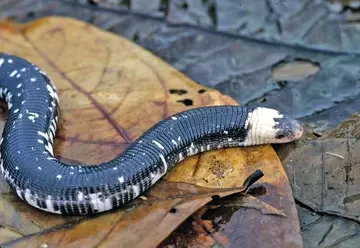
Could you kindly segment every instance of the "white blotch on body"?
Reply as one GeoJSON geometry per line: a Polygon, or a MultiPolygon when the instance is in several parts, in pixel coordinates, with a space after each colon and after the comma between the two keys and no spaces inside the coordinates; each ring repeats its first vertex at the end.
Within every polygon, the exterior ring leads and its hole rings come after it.
{"type": "Polygon", "coordinates": [[[98,212],[103,212],[112,209],[112,206],[110,197],[104,197],[102,200],[102,194],[101,192],[99,193],[90,194],[87,196],[89,196],[91,203],[94,209],[100,211],[98,212]]]}
{"type": "Polygon", "coordinates": [[[159,154],[160,157],[163,163],[164,167],[164,171],[166,172],[168,168],[167,162],[166,161],[163,155],[161,154],[159,154]]]}
{"type": "Polygon", "coordinates": [[[12,77],[16,75],[18,71],[16,70],[15,70],[11,72],[9,76],[12,77]]]}
{"type": "Polygon", "coordinates": [[[49,140],[49,136],[47,134],[40,131],[38,131],[38,135],[39,135],[43,137],[47,140],[49,140]]]}
{"type": "Polygon", "coordinates": [[[155,184],[164,174],[160,173],[150,173],[151,183],[151,185],[155,184]]]}
{"type": "Polygon", "coordinates": [[[179,156],[179,162],[183,160],[184,158],[182,153],[180,151],[179,156]]]}
{"type": "Polygon", "coordinates": [[[135,185],[132,186],[134,198],[140,195],[140,190],[139,186],[135,185]]]}
{"type": "Polygon", "coordinates": [[[48,195],[46,200],[45,201],[47,207],[46,211],[53,212],[51,213],[56,213],[60,214],[62,212],[59,210],[55,210],[53,206],[53,201],[51,196],[49,195],[48,195]]]}
{"type": "Polygon", "coordinates": [[[83,201],[84,199],[84,193],[82,191],[78,191],[77,197],[78,201],[83,201]]]}
{"type": "Polygon", "coordinates": [[[277,131],[274,127],[276,125],[275,118],[283,118],[283,115],[276,110],[267,108],[260,107],[256,107],[253,111],[249,113],[247,118],[245,122],[245,126],[248,132],[246,138],[243,143],[244,146],[264,144],[265,143],[272,143],[276,141],[275,139],[277,131]]]}
{"type": "Polygon", "coordinates": [[[59,102],[58,94],[56,92],[51,85],[47,84],[47,88],[51,97],[54,99],[55,99],[59,102]]]}
{"type": "Polygon", "coordinates": [[[30,189],[25,189],[25,198],[26,202],[30,203],[29,204],[38,208],[38,205],[37,207],[35,196],[32,195],[30,189]]]}
{"type": "Polygon", "coordinates": [[[160,149],[164,150],[164,146],[161,145],[158,141],[154,140],[152,140],[153,143],[157,145],[160,149]]]}
{"type": "Polygon", "coordinates": [[[39,114],[33,112],[29,112],[26,108],[26,112],[28,115],[28,119],[32,121],[34,124],[35,120],[35,119],[39,118],[39,114]]]}

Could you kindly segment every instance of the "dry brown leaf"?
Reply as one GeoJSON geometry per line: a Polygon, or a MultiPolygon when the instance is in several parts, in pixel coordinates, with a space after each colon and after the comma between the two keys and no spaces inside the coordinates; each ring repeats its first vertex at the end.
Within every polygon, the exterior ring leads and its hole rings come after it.
{"type": "MultiPolygon", "coordinates": [[[[161,119],[183,110],[195,107],[210,105],[237,104],[232,100],[216,91],[198,85],[150,53],[125,39],[100,30],[89,24],[65,18],[53,17],[38,20],[24,26],[6,22],[0,25],[0,51],[17,55],[29,60],[36,64],[49,74],[59,90],[61,111],[59,130],[55,143],[55,154],[63,161],[78,161],[84,163],[99,163],[114,158],[142,133],[161,119]],[[192,102],[192,106],[186,106],[183,101],[192,102]],[[180,91],[185,94],[176,94],[180,91]]],[[[152,205],[143,204],[133,209],[113,212],[85,220],[53,215],[36,210],[17,200],[8,190],[4,183],[0,183],[0,191],[8,197],[0,197],[0,224],[14,230],[21,230],[20,234],[29,236],[13,241],[12,245],[18,247],[46,246],[59,247],[100,246],[104,247],[141,246],[155,246],[170,233],[188,216],[211,199],[209,197],[193,198],[189,201],[182,202],[181,197],[158,201],[152,205]],[[178,216],[171,214],[171,210],[176,204],[178,216]]],[[[237,148],[210,152],[187,159],[180,164],[167,176],[167,180],[192,183],[203,186],[218,187],[238,187],[250,173],[259,168],[265,171],[266,176],[263,181],[275,188],[265,201],[284,212],[289,218],[271,217],[270,224],[277,225],[278,233],[272,234],[291,235],[293,242],[287,243],[299,245],[301,241],[296,210],[286,176],[279,161],[270,146],[243,149],[237,148]]],[[[262,216],[254,214],[257,220],[261,220],[262,216]]],[[[253,229],[260,223],[253,222],[253,229]]],[[[250,214],[246,214],[245,218],[251,218],[250,214]]],[[[286,243],[288,239],[281,238],[286,243]]]]}

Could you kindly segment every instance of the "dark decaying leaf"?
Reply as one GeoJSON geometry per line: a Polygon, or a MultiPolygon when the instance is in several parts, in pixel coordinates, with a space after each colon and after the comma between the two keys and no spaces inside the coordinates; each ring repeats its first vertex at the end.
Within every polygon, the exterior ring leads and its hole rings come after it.
{"type": "MultiPolygon", "coordinates": [[[[360,19],[356,15],[359,8],[357,0],[324,0],[314,1],[300,0],[296,1],[288,0],[259,0],[255,2],[244,0],[209,0],[205,1],[197,0],[172,0],[168,1],[150,0],[114,0],[108,1],[94,0],[97,6],[112,10],[117,9],[124,11],[129,10],[135,13],[145,14],[155,17],[163,18],[170,23],[178,25],[184,24],[217,30],[232,34],[295,45],[300,44],[304,46],[333,50],[338,50],[350,52],[359,52],[358,38],[360,34],[356,26],[352,24],[360,19]]],[[[85,1],[79,0],[65,0],[64,2],[87,6],[92,5],[85,1]]]]}
{"type": "Polygon", "coordinates": [[[359,180],[360,142],[355,139],[344,139],[338,138],[336,139],[327,139],[310,142],[297,149],[286,158],[284,164],[289,176],[295,198],[304,204],[318,212],[341,216],[360,222],[360,210],[359,180]]]}
{"type": "Polygon", "coordinates": [[[348,248],[357,247],[360,240],[360,225],[353,221],[329,215],[323,214],[317,214],[308,210],[304,208],[298,208],[299,214],[301,218],[301,229],[303,234],[304,240],[304,247],[314,248],[317,247],[341,247],[348,248]]]}
{"type": "MultiPolygon", "coordinates": [[[[124,39],[98,29],[89,24],[70,19],[53,17],[41,19],[24,26],[6,22],[0,25],[0,43],[2,51],[18,55],[32,61],[46,71],[54,81],[60,93],[61,105],[61,113],[59,131],[56,138],[55,153],[61,160],[97,163],[108,160],[116,156],[149,127],[167,116],[182,110],[200,106],[226,104],[236,104],[231,98],[222,95],[218,92],[198,85],[148,52],[124,39]]],[[[144,247],[155,246],[164,239],[191,214],[213,198],[194,195],[187,202],[180,197],[169,197],[156,201],[152,204],[139,204],[133,208],[121,210],[88,219],[52,215],[38,211],[17,200],[2,182],[2,193],[0,204],[1,225],[14,232],[25,237],[18,239],[13,233],[6,237],[7,245],[18,247],[41,246],[76,247],[80,245],[111,247],[115,245],[144,247]]],[[[263,238],[256,241],[261,245],[271,239],[275,246],[283,243],[296,247],[301,247],[301,241],[296,210],[286,175],[276,155],[269,145],[243,149],[237,148],[210,152],[186,159],[166,176],[168,181],[191,183],[212,188],[228,188],[239,187],[249,174],[259,169],[264,170],[265,176],[261,181],[269,192],[260,199],[282,214],[264,215],[258,210],[245,212],[243,221],[247,221],[245,232],[239,232],[238,240],[245,236],[249,242],[256,237],[247,230],[257,230],[256,236],[261,234],[263,238]],[[268,232],[273,225],[277,225],[276,232],[268,232]],[[262,228],[258,228],[259,223],[263,223],[262,228]]],[[[239,188],[225,192],[217,190],[216,195],[239,193],[239,188]]],[[[168,184],[161,192],[177,193],[175,189],[168,184]]],[[[244,200],[243,206],[252,206],[250,201],[244,200]]],[[[141,198],[134,202],[147,202],[146,198],[141,198]]],[[[156,194],[156,188],[149,193],[156,194]]]]}

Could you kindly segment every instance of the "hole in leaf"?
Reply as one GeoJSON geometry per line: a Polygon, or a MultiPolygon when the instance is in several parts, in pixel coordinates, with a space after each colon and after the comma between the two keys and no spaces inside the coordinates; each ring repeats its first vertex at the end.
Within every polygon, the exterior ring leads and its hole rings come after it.
{"type": "Polygon", "coordinates": [[[318,63],[315,63],[311,61],[306,60],[296,59],[296,60],[289,62],[285,62],[283,61],[279,63],[272,68],[272,76],[273,80],[277,81],[296,80],[302,80],[316,73],[320,70],[320,67],[318,63]]]}
{"type": "Polygon", "coordinates": [[[206,92],[206,90],[205,89],[201,89],[197,92],[200,94],[202,94],[206,92]]]}
{"type": "Polygon", "coordinates": [[[139,36],[138,32],[135,32],[133,35],[132,39],[134,42],[138,42],[139,40],[139,36]]]}
{"type": "Polygon", "coordinates": [[[278,81],[277,84],[278,84],[280,88],[284,88],[287,84],[287,81],[278,81]]]}
{"type": "Polygon", "coordinates": [[[130,0],[122,0],[120,3],[120,5],[123,5],[129,8],[131,7],[131,5],[130,0]]]}
{"type": "Polygon", "coordinates": [[[213,25],[217,26],[215,25],[217,25],[217,21],[216,8],[214,4],[213,4],[209,6],[208,9],[208,14],[212,21],[213,25]]]}
{"type": "Polygon", "coordinates": [[[220,196],[218,195],[214,195],[210,197],[213,199],[211,200],[216,201],[220,199],[220,196]]]}
{"type": "Polygon", "coordinates": [[[168,0],[161,0],[159,8],[159,11],[164,12],[166,13],[169,7],[168,7],[169,5],[168,0]]]}
{"type": "Polygon", "coordinates": [[[88,0],[89,5],[97,6],[99,4],[94,0],[88,0]]]}
{"type": "Polygon", "coordinates": [[[187,90],[181,89],[171,89],[169,90],[170,94],[173,94],[182,95],[187,93],[187,90]]]}
{"type": "Polygon", "coordinates": [[[260,185],[258,186],[249,188],[247,193],[252,195],[253,196],[257,196],[266,195],[266,187],[264,185],[260,185]]]}
{"type": "Polygon", "coordinates": [[[35,13],[31,11],[32,12],[28,12],[27,15],[30,19],[31,18],[35,16],[35,13]]]}
{"type": "Polygon", "coordinates": [[[189,99],[185,99],[183,100],[179,100],[176,102],[181,102],[182,103],[186,106],[192,106],[193,104],[193,100],[189,99]]]}
{"type": "Polygon", "coordinates": [[[171,208],[169,212],[174,214],[178,211],[177,210],[176,208],[171,208]]]}
{"type": "Polygon", "coordinates": [[[181,5],[181,9],[182,8],[185,10],[189,9],[188,8],[188,3],[186,1],[181,5]]]}

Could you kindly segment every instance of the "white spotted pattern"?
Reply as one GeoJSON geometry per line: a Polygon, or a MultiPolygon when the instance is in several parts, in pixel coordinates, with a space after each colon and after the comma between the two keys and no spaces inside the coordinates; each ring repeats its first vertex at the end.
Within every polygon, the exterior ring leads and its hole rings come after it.
{"type": "Polygon", "coordinates": [[[120,176],[122,177],[118,177],[118,180],[120,184],[124,183],[124,177],[120,176]]]}

